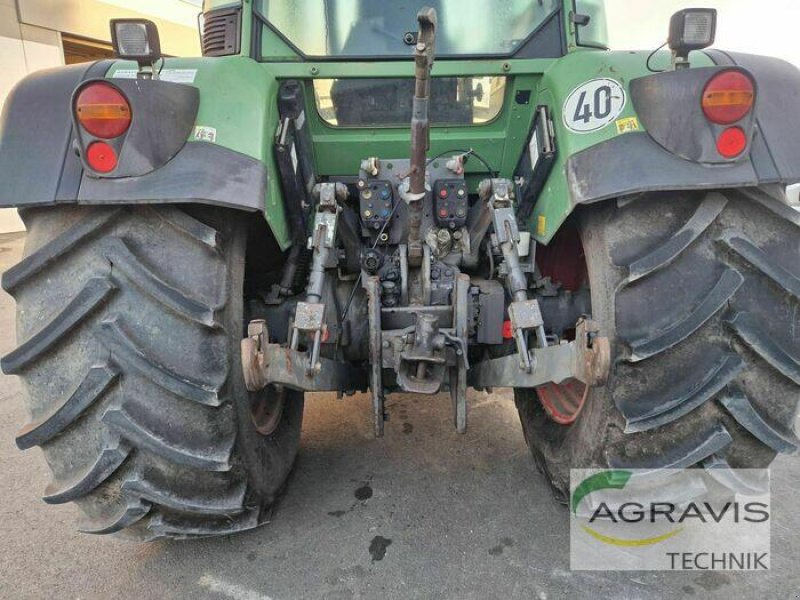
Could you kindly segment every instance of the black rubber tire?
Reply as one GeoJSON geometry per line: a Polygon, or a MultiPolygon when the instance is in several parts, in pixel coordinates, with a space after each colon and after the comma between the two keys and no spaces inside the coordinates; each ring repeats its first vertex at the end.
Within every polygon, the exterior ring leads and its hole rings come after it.
{"type": "Polygon", "coordinates": [[[778,452],[797,453],[795,428],[800,388],[800,212],[758,190],[704,193],[659,193],[583,209],[577,217],[589,273],[593,317],[611,341],[613,365],[608,385],[592,390],[577,423],[567,427],[552,422],[539,403],[534,390],[518,390],[515,397],[525,436],[540,469],[547,475],[560,500],[568,497],[570,468],[677,468],[704,467],[726,486],[733,487],[723,468],[767,468],[778,452]]]}
{"type": "Polygon", "coordinates": [[[257,399],[245,389],[241,372],[240,345],[244,330],[243,291],[247,229],[241,213],[204,207],[154,206],[150,207],[52,208],[27,209],[21,213],[28,229],[24,259],[3,276],[3,287],[16,298],[18,348],[3,359],[2,369],[21,377],[31,420],[16,440],[21,450],[40,445],[54,477],[43,499],[52,504],[75,501],[83,513],[78,529],[91,533],[121,533],[136,539],[222,535],[253,528],[265,521],[292,468],[298,448],[303,408],[303,394],[288,395],[280,423],[269,437],[256,433],[249,404],[257,399]]]}

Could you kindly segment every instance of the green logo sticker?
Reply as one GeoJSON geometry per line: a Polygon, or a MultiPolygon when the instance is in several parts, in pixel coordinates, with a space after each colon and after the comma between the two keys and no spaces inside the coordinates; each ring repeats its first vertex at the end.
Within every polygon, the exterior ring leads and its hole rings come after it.
{"type": "MultiPolygon", "coordinates": [[[[592,493],[610,489],[617,490],[623,490],[630,480],[633,472],[624,470],[609,470],[600,472],[585,479],[578,485],[572,495],[571,504],[572,513],[576,516],[582,500],[592,493]]],[[[583,530],[600,542],[611,545],[623,547],[630,547],[654,545],[669,539],[679,534],[684,528],[678,527],[660,535],[636,539],[627,539],[606,535],[587,525],[582,525],[583,530]]],[[[609,511],[606,504],[602,503],[594,512],[589,522],[593,522],[603,510],[609,511]]]]}

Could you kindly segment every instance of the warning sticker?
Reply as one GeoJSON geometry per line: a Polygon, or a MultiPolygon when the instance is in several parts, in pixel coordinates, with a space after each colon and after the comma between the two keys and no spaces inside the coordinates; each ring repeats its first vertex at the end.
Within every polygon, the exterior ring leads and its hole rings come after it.
{"type": "Polygon", "coordinates": [[[214,143],[216,142],[217,132],[215,128],[212,127],[200,126],[195,127],[193,137],[195,141],[200,141],[214,143]]]}
{"type": "Polygon", "coordinates": [[[138,70],[134,69],[122,69],[116,71],[112,76],[112,78],[119,79],[137,79],[138,70]]]}
{"type": "MultiPolygon", "coordinates": [[[[197,69],[163,69],[158,76],[158,80],[178,83],[189,84],[194,83],[197,73],[197,69]]],[[[113,74],[111,78],[120,79],[136,79],[138,75],[138,69],[120,69],[113,74]]]]}
{"type": "Polygon", "coordinates": [[[197,69],[164,69],[159,76],[159,80],[187,84],[194,83],[197,73],[197,69]]]}
{"type": "Polygon", "coordinates": [[[537,235],[541,237],[547,233],[547,223],[546,216],[540,215],[537,220],[537,235]]]}
{"type": "Polygon", "coordinates": [[[619,134],[623,134],[638,131],[640,130],[639,122],[636,117],[626,118],[617,120],[616,123],[617,130],[619,134]]]}

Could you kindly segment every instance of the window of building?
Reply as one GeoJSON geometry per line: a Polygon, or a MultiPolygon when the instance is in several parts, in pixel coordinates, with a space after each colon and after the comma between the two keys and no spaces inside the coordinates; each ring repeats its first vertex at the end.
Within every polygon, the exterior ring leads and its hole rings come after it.
{"type": "Polygon", "coordinates": [[[113,57],[113,50],[110,44],[66,35],[62,35],[62,40],[65,62],[66,65],[95,61],[113,57]]]}

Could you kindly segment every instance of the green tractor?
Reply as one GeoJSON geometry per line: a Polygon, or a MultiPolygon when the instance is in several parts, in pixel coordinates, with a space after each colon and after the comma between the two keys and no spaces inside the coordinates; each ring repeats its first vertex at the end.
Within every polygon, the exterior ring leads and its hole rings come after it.
{"type": "Polygon", "coordinates": [[[383,435],[388,393],[450,394],[457,431],[467,429],[467,389],[513,388],[525,436],[538,465],[559,497],[568,495],[570,468],[703,468],[733,491],[753,487],[733,469],[767,467],[778,453],[798,452],[795,424],[800,394],[800,215],[787,200],[786,187],[800,181],[800,71],[780,60],[712,50],[718,14],[705,8],[680,11],[671,21],[668,52],[608,52],[602,3],[597,0],[430,0],[430,6],[374,0],[206,0],[203,17],[203,58],[164,58],[154,25],[148,21],[120,20],[111,24],[117,59],[35,73],[19,84],[6,102],[0,132],[0,206],[18,207],[28,229],[25,258],[3,276],[3,288],[17,300],[19,347],[2,359],[3,372],[21,376],[30,418],[16,439],[21,450],[39,445],[54,475],[43,500],[80,506],[82,531],[145,539],[229,534],[263,524],[286,484],[298,450],[305,392],[370,393],[375,436],[383,435]]]}

